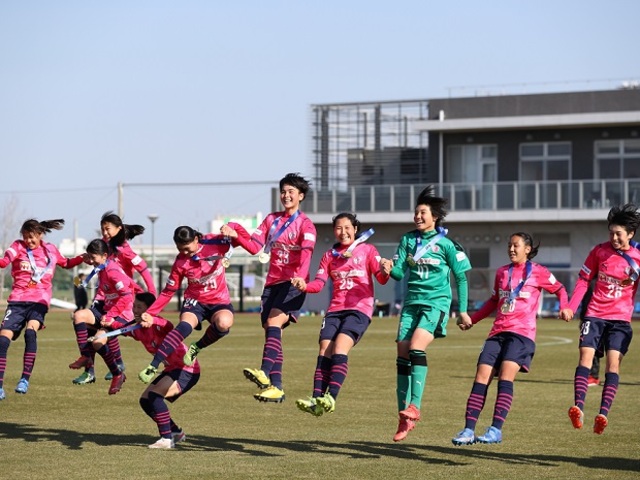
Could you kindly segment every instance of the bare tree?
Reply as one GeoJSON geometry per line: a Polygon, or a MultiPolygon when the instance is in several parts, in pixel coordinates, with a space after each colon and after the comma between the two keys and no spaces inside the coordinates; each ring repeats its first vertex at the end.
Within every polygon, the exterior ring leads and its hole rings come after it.
{"type": "MultiPolygon", "coordinates": [[[[17,233],[16,232],[20,224],[20,216],[22,213],[19,206],[19,200],[16,194],[12,194],[6,201],[3,208],[2,216],[0,222],[0,255],[4,253],[4,252],[16,237],[17,233]]],[[[0,300],[4,300],[4,288],[6,272],[6,269],[0,269],[0,300]]]]}

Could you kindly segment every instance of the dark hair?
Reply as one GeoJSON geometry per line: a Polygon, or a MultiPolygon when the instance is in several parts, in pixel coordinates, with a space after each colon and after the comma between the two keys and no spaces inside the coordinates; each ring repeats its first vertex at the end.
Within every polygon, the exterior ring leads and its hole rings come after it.
{"type": "Polygon", "coordinates": [[[636,232],[640,224],[640,214],[636,205],[632,203],[628,203],[621,206],[615,206],[611,208],[607,216],[608,226],[615,225],[623,227],[628,232],[626,233],[636,232]]]}
{"type": "Polygon", "coordinates": [[[86,250],[88,254],[97,255],[109,255],[110,249],[106,242],[102,238],[98,238],[93,240],[87,245],[86,250]]]}
{"type": "Polygon", "coordinates": [[[109,240],[109,244],[112,249],[122,245],[126,240],[130,240],[145,232],[145,226],[134,224],[135,225],[124,224],[120,217],[112,211],[109,211],[104,213],[100,221],[101,226],[106,223],[110,223],[122,229],[116,235],[109,240]]]}
{"type": "Polygon", "coordinates": [[[511,234],[509,238],[514,237],[512,236],[517,236],[522,238],[525,245],[532,248],[527,256],[528,261],[532,259],[537,255],[540,244],[534,245],[533,239],[531,235],[525,232],[517,232],[511,234]]]}
{"type": "Polygon", "coordinates": [[[448,213],[445,208],[447,204],[447,199],[435,196],[435,188],[433,185],[429,185],[422,190],[418,196],[416,202],[416,208],[420,205],[427,205],[430,207],[432,215],[436,218],[436,226],[441,226],[442,222],[448,213]]]}
{"type": "Polygon", "coordinates": [[[202,238],[203,234],[189,226],[180,226],[175,229],[173,237],[174,242],[178,245],[185,245],[192,242],[196,239],[202,238]]]}
{"type": "Polygon", "coordinates": [[[354,214],[346,212],[342,212],[337,215],[332,219],[332,223],[333,227],[335,227],[338,219],[347,218],[355,229],[356,229],[356,231],[360,232],[361,223],[360,222],[357,218],[356,214],[354,214]]]}
{"type": "Polygon", "coordinates": [[[62,219],[39,221],[35,219],[27,219],[23,224],[21,228],[20,233],[24,235],[26,233],[33,233],[42,234],[49,233],[52,229],[59,230],[63,228],[65,221],[62,219]]]}
{"type": "Polygon", "coordinates": [[[298,173],[288,173],[280,180],[279,185],[280,191],[282,191],[285,185],[289,185],[299,190],[305,197],[310,188],[310,182],[303,177],[298,173]]]}
{"type": "Polygon", "coordinates": [[[149,307],[155,302],[156,298],[152,293],[148,292],[140,292],[135,295],[135,300],[142,302],[147,306],[147,309],[149,307]]]}

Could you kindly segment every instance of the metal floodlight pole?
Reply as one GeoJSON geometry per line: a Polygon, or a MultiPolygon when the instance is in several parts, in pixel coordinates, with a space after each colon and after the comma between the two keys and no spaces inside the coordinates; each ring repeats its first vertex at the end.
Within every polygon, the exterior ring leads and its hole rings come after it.
{"type": "Polygon", "coordinates": [[[152,279],[157,292],[158,287],[156,284],[156,279],[155,275],[156,269],[156,265],[155,242],[155,222],[160,216],[156,214],[149,214],[148,218],[151,222],[151,259],[152,257],[151,275],[152,279]]]}

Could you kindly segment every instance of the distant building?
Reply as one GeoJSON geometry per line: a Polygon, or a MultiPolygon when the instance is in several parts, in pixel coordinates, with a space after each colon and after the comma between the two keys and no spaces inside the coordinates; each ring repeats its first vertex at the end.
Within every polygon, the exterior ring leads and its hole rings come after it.
{"type": "MultiPolygon", "coordinates": [[[[313,188],[301,206],[319,229],[312,276],[322,253],[334,242],[330,219],[341,211],[356,212],[366,228],[374,226],[376,233],[371,240],[384,256],[391,256],[402,234],[411,229],[416,196],[426,184],[434,184],[438,192],[449,199],[449,214],[446,220],[452,238],[459,241],[467,250],[474,268],[470,275],[470,298],[475,301],[487,299],[495,269],[507,262],[506,245],[511,232],[528,231],[542,244],[537,260],[549,267],[570,291],[580,267],[592,245],[606,241],[606,215],[613,204],[640,201],[640,89],[630,84],[619,89],[595,91],[312,105],[312,154],[313,188]]],[[[402,294],[402,286],[392,282],[376,290],[381,301],[391,303],[402,294]]],[[[328,302],[328,292],[308,296],[308,308],[319,309],[328,302]]],[[[274,190],[272,198],[274,209],[279,208],[278,192],[274,190]]]]}

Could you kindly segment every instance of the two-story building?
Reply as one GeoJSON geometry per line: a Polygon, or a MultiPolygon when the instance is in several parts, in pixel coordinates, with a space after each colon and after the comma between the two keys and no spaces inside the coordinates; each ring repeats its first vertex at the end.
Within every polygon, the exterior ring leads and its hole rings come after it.
{"type": "MultiPolygon", "coordinates": [[[[441,195],[449,199],[449,214],[446,219],[449,235],[466,248],[474,268],[470,275],[470,298],[475,301],[487,299],[496,267],[507,263],[506,245],[511,232],[528,231],[541,245],[537,261],[549,267],[571,292],[578,271],[592,246],[608,239],[606,216],[611,205],[628,202],[640,202],[640,89],[635,86],[601,91],[467,97],[343,104],[312,105],[313,150],[312,154],[313,188],[302,207],[318,227],[318,242],[313,267],[334,241],[330,219],[339,211],[356,212],[364,227],[377,231],[371,240],[384,256],[391,256],[401,235],[412,228],[416,194],[427,184],[433,184],[441,195]]],[[[391,303],[402,296],[402,285],[390,284],[377,289],[380,302],[391,303]]],[[[327,306],[328,291],[308,297],[307,307],[317,311],[327,306]]],[[[273,199],[274,210],[280,205],[275,191],[273,199]]]]}

